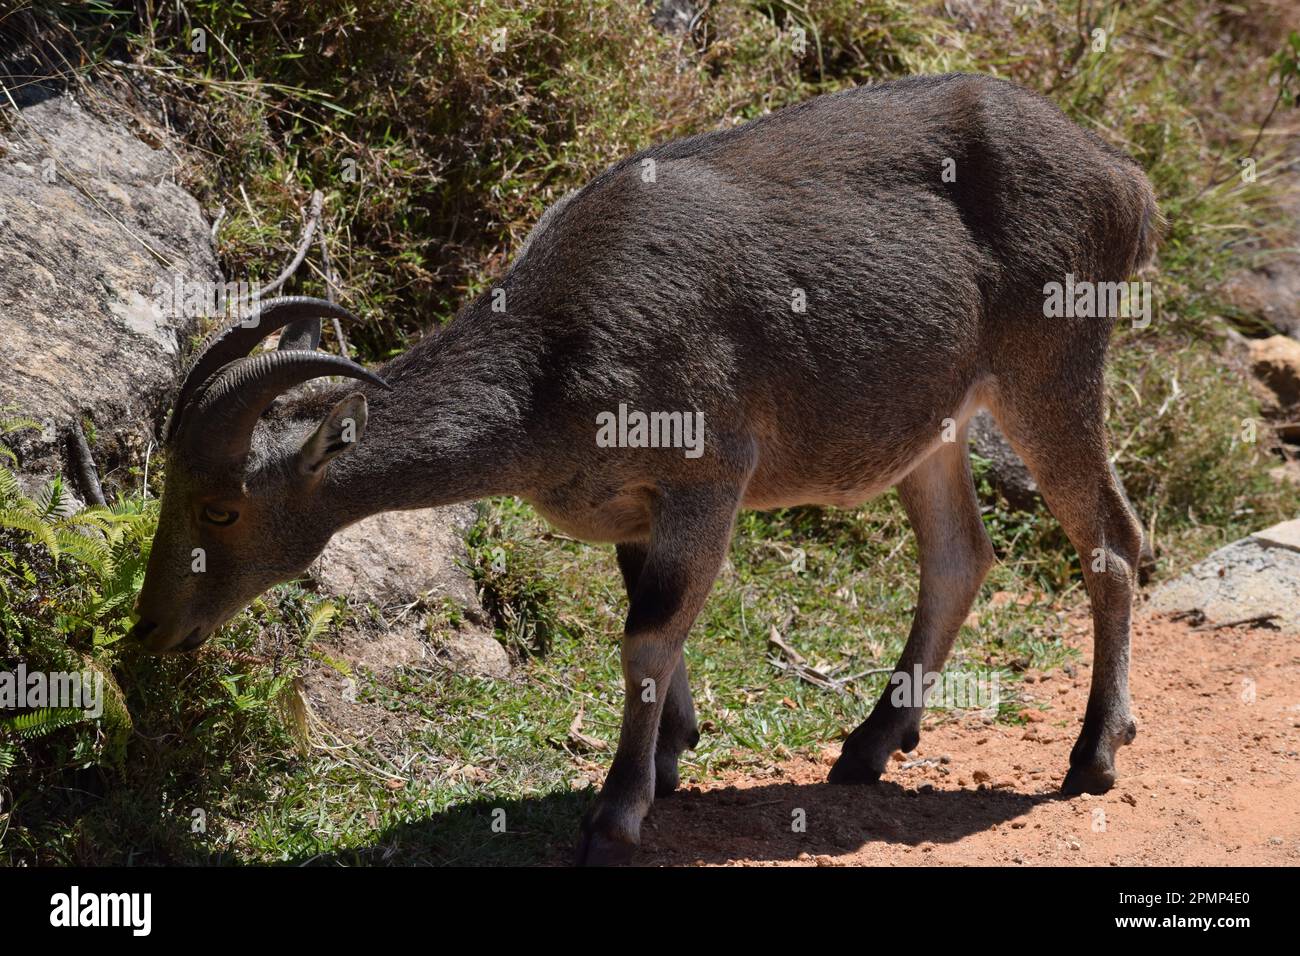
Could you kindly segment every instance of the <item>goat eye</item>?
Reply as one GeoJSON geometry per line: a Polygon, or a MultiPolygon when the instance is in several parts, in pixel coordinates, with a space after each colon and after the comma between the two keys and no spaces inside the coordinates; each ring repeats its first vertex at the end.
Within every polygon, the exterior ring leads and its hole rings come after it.
{"type": "Polygon", "coordinates": [[[239,515],[235,512],[227,511],[205,506],[203,510],[203,516],[205,520],[213,524],[222,526],[232,524],[239,515]]]}

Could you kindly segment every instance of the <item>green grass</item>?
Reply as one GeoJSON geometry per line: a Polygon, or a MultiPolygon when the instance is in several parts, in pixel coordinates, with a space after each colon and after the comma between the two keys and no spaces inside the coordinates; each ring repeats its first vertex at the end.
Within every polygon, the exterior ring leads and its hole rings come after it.
{"type": "MultiPolygon", "coordinates": [[[[208,209],[227,207],[219,248],[229,277],[270,277],[288,257],[311,189],[327,191],[327,234],[351,304],[369,319],[352,344],[369,360],[392,354],[494,279],[543,207],[618,157],[658,140],[738,121],[820,92],[912,72],[969,69],[998,73],[1047,92],[1075,118],[1131,152],[1147,167],[1170,221],[1155,277],[1157,312],[1150,329],[1119,331],[1112,350],[1110,426],[1121,472],[1144,521],[1153,522],[1167,574],[1226,540],[1297,512],[1296,491],[1267,477],[1277,459],[1261,423],[1258,443],[1242,441],[1242,420],[1263,421],[1242,375],[1223,359],[1222,336],[1229,324],[1255,332],[1214,290],[1270,230],[1268,155],[1253,186],[1234,177],[1235,157],[1247,147],[1295,57],[1269,62],[1270,45],[1234,6],[1185,0],[1157,3],[1008,5],[984,14],[970,31],[903,1],[715,2],[693,41],[657,36],[639,5],[618,0],[481,3],[469,17],[458,2],[285,4],[250,0],[169,5],[152,21],[97,5],[37,4],[40,13],[67,25],[109,81],[124,74],[104,58],[136,62],[197,152],[190,179],[208,209]],[[1091,51],[1089,28],[1107,28],[1107,52],[1091,51]],[[207,52],[190,50],[191,28],[207,30],[207,52]],[[808,54],[791,53],[795,27],[804,29],[808,54]],[[484,46],[503,27],[506,50],[484,46]]],[[[435,668],[407,668],[388,680],[357,672],[360,707],[389,712],[403,732],[350,744],[303,720],[297,677],[327,662],[316,645],[365,610],[328,603],[296,584],[260,598],[197,657],[153,659],[124,646],[131,591],[138,586],[163,474],[156,458],[145,490],[138,465],[111,512],[62,527],[45,497],[0,487],[0,511],[15,515],[0,534],[0,668],[94,666],[110,676],[121,703],[106,719],[21,732],[9,716],[0,721],[0,863],[309,862],[495,863],[561,859],[613,749],[591,750],[568,732],[581,706],[583,734],[613,744],[621,698],[617,641],[626,602],[611,551],[556,536],[521,502],[493,499],[470,536],[471,563],[499,637],[519,664],[512,680],[486,681],[435,668]]],[[[864,719],[885,678],[869,672],[835,693],[799,680],[768,661],[770,628],[814,665],[846,676],[892,665],[906,635],[916,592],[914,544],[893,493],[854,511],[803,509],[742,516],[728,562],[686,649],[704,736],[682,765],[687,783],[817,750],[864,719]]],[[[1016,721],[1018,674],[1063,665],[1062,616],[1083,602],[1077,558],[1048,514],[1009,511],[975,462],[985,522],[1000,556],[949,666],[999,674],[1005,699],[996,719],[1016,721]]],[[[289,291],[323,292],[319,275],[305,269],[289,291]]]]}

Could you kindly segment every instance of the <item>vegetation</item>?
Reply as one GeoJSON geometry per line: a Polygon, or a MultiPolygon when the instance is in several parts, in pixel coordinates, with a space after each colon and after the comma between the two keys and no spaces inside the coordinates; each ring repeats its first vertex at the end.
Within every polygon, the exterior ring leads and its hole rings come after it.
{"type": "MultiPolygon", "coordinates": [[[[642,6],[622,0],[426,0],[365,3],[253,0],[134,6],[102,0],[93,4],[36,3],[74,81],[158,98],[194,150],[189,182],[209,209],[226,209],[218,244],[229,277],[267,278],[280,271],[313,188],[327,192],[327,238],[350,305],[370,319],[351,344],[370,361],[394,354],[493,280],[544,207],[615,159],[654,141],[737,122],[820,92],[912,73],[963,69],[997,73],[1047,93],[1078,121],[1131,152],[1148,170],[1170,223],[1153,280],[1157,312],[1149,328],[1120,330],[1113,349],[1111,426],[1119,468],[1170,569],[1182,566],[1221,542],[1297,512],[1295,491],[1267,476],[1278,460],[1266,439],[1244,441],[1243,421],[1261,417],[1243,376],[1220,357],[1228,328],[1259,334],[1215,290],[1276,226],[1268,204],[1274,162],[1259,123],[1294,104],[1300,37],[1277,51],[1277,26],[1228,4],[1191,1],[1011,3],[952,19],[941,5],[892,0],[714,1],[688,37],[659,35],[642,6]],[[1237,158],[1256,157],[1259,181],[1243,182],[1237,158]]],[[[570,732],[580,707],[584,736],[610,740],[617,731],[622,587],[609,552],[558,537],[519,501],[490,501],[470,541],[475,575],[503,640],[521,663],[517,680],[491,682],[415,667],[388,681],[357,673],[360,704],[390,711],[405,729],[399,739],[326,745],[304,716],[297,679],[318,638],[365,609],[334,607],[294,583],[263,597],[196,657],[150,659],[121,644],[155,520],[161,460],[110,508],[70,513],[60,481],[27,496],[8,467],[0,471],[0,666],[102,672],[112,701],[98,720],[44,711],[0,718],[0,861],[19,862],[385,861],[454,863],[550,859],[569,839],[579,809],[610,758],[570,732]],[[491,809],[506,808],[510,834],[488,839],[491,809]]],[[[831,692],[775,668],[763,654],[770,628],[822,669],[845,677],[889,665],[903,643],[915,594],[914,551],[901,508],[892,494],[855,511],[800,509],[743,517],[730,560],[687,650],[706,733],[683,767],[687,782],[817,749],[864,718],[884,678],[869,673],[831,692]]],[[[1078,560],[1046,512],[1012,512],[977,466],[986,523],[1001,557],[953,662],[999,671],[1010,691],[997,719],[1018,720],[1014,675],[1063,663],[1062,617],[1082,601],[1078,560]]],[[[323,293],[320,272],[299,279],[297,292],[323,293]]]]}

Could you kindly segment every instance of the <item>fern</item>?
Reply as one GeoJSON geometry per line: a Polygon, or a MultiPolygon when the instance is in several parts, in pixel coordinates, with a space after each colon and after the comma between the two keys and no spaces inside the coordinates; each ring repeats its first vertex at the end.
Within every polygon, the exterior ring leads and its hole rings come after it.
{"type": "Polygon", "coordinates": [[[331,601],[322,601],[314,606],[309,613],[308,625],[303,644],[309,644],[324,632],[329,622],[333,619],[337,612],[337,607],[331,601]]]}
{"type": "Polygon", "coordinates": [[[45,707],[11,717],[0,719],[0,728],[13,733],[22,739],[29,740],[45,736],[55,731],[87,719],[83,711],[75,708],[59,708],[45,707]]]}
{"type": "MultiPolygon", "coordinates": [[[[6,467],[0,464],[0,503],[6,502],[15,498],[20,497],[21,493],[16,476],[6,467]]],[[[9,450],[0,445],[0,449],[9,450]]]]}
{"type": "Polygon", "coordinates": [[[30,541],[44,546],[56,560],[60,551],[54,528],[31,509],[25,506],[32,503],[28,500],[22,499],[23,505],[0,509],[0,528],[24,532],[30,541]]]}
{"type": "Polygon", "coordinates": [[[9,770],[13,767],[17,757],[18,751],[16,746],[2,742],[0,742],[0,781],[2,781],[9,770]]]}
{"type": "Polygon", "coordinates": [[[110,569],[111,562],[111,552],[109,544],[103,537],[95,537],[65,528],[55,528],[54,535],[59,553],[68,555],[98,572],[102,573],[110,569]]]}
{"type": "Polygon", "coordinates": [[[56,475],[47,487],[39,492],[33,502],[36,510],[42,519],[46,521],[52,521],[70,516],[73,511],[73,503],[71,497],[65,489],[61,476],[56,475]]]}
{"type": "MultiPolygon", "coordinates": [[[[154,517],[143,505],[134,502],[110,508],[95,506],[74,512],[72,499],[58,476],[32,499],[23,494],[12,472],[0,465],[0,530],[16,531],[29,542],[42,546],[56,562],[65,555],[82,565],[96,577],[110,584],[109,591],[114,597],[139,584],[137,571],[142,568],[141,549],[151,533],[154,517]]],[[[122,601],[118,598],[107,603],[106,609],[118,606],[122,601]]]]}
{"type": "Polygon", "coordinates": [[[42,426],[38,421],[24,416],[11,416],[0,419],[0,435],[7,434],[22,430],[40,430],[42,426]]]}
{"type": "MultiPolygon", "coordinates": [[[[32,419],[18,416],[0,417],[0,437],[17,431],[33,429],[40,430],[42,426],[36,421],[32,419]]],[[[17,455],[4,443],[0,441],[0,457],[15,465],[17,464],[17,455]]],[[[4,496],[2,490],[0,490],[0,501],[4,496]]]]}

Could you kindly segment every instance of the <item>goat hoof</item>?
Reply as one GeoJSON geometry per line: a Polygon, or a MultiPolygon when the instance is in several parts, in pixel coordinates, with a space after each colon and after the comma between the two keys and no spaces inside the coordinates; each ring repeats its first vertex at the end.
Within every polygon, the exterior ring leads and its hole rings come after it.
{"type": "Polygon", "coordinates": [[[670,773],[657,769],[655,781],[655,795],[657,799],[668,797],[675,793],[679,786],[679,776],[675,768],[670,773]]]}
{"type": "Polygon", "coordinates": [[[843,751],[832,767],[827,778],[830,784],[844,785],[876,784],[884,770],[875,768],[871,763],[847,751],[843,751]]]}
{"type": "Polygon", "coordinates": [[[575,866],[622,866],[630,863],[636,848],[635,845],[614,839],[589,829],[585,825],[581,832],[575,856],[575,866]]]}
{"type": "Polygon", "coordinates": [[[1113,768],[1101,767],[1093,765],[1080,765],[1070,767],[1061,788],[1062,795],[1073,796],[1085,793],[1099,795],[1108,792],[1116,782],[1117,776],[1113,768]]]}

